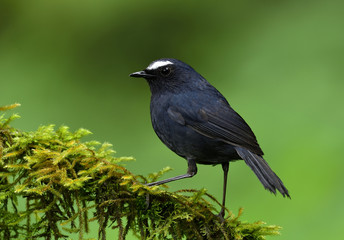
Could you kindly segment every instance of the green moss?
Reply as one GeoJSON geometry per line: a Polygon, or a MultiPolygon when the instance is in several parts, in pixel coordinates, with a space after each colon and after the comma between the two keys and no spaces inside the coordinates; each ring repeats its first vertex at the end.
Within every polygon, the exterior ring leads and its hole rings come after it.
{"type": "MultiPolygon", "coordinates": [[[[264,239],[268,235],[279,235],[280,226],[267,226],[264,222],[243,223],[239,219],[242,209],[236,218],[231,212],[227,212],[227,218],[223,222],[217,217],[215,207],[219,208],[220,203],[204,189],[198,190],[182,190],[175,192],[169,192],[162,186],[147,187],[142,183],[154,181],[170,169],[166,168],[155,174],[151,174],[147,177],[133,174],[123,166],[124,162],[134,160],[130,157],[115,157],[110,143],[84,142],[80,139],[89,134],[88,130],[82,129],[72,132],[67,127],[63,126],[55,130],[54,125],[42,126],[33,132],[23,132],[9,126],[10,122],[19,116],[13,115],[7,119],[2,115],[0,119],[0,239],[61,239],[68,238],[69,233],[78,233],[80,239],[86,239],[89,222],[97,221],[99,228],[99,239],[110,239],[106,234],[106,228],[118,228],[118,237],[111,236],[111,239],[125,239],[129,230],[140,239],[264,239]]],[[[0,111],[8,110],[19,105],[1,107],[0,111]]]]}

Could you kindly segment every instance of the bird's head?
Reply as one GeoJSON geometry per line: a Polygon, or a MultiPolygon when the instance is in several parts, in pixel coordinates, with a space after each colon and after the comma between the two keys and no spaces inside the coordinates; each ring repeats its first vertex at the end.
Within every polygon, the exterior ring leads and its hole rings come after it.
{"type": "Polygon", "coordinates": [[[175,59],[167,58],[157,60],[153,61],[146,69],[130,74],[131,77],[145,78],[149,84],[152,91],[153,92],[157,90],[159,91],[166,90],[171,90],[176,89],[182,86],[182,88],[196,84],[200,84],[206,80],[201,76],[191,67],[187,64],[179,60],[175,59]]]}

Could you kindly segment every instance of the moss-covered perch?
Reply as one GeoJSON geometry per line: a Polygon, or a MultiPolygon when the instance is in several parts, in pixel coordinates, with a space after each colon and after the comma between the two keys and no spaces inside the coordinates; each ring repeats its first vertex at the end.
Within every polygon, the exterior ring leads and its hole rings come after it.
{"type": "MultiPolygon", "coordinates": [[[[122,163],[133,159],[129,157],[115,157],[111,145],[107,143],[101,144],[95,141],[83,142],[79,139],[91,133],[84,129],[80,129],[75,132],[70,132],[67,127],[61,127],[55,131],[53,125],[39,127],[38,131],[30,132],[23,132],[9,126],[10,122],[19,117],[15,115],[6,118],[2,115],[0,119],[0,239],[67,239],[69,233],[77,233],[80,239],[87,239],[88,226],[89,222],[95,221],[99,224],[98,233],[98,239],[124,239],[130,231],[140,239],[265,239],[265,235],[279,235],[280,226],[267,226],[264,222],[246,223],[239,221],[240,212],[236,218],[231,212],[227,212],[227,217],[223,223],[216,215],[215,205],[219,210],[220,204],[216,199],[207,193],[205,189],[197,190],[182,190],[175,192],[168,192],[162,186],[148,187],[142,183],[153,181],[160,177],[168,168],[145,177],[133,174],[124,167],[122,163]],[[106,229],[117,229],[116,233],[107,234],[106,229]],[[147,207],[147,196],[149,196],[149,207],[147,207]]],[[[15,104],[10,106],[0,107],[0,112],[18,106],[15,104]]]]}

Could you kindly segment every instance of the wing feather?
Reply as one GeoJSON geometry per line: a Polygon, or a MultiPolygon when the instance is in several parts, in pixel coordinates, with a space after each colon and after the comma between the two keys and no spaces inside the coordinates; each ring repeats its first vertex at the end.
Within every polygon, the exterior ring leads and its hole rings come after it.
{"type": "Polygon", "coordinates": [[[219,139],[232,145],[236,146],[243,147],[260,156],[263,155],[263,152],[258,144],[255,136],[251,129],[240,115],[233,110],[228,104],[223,103],[213,108],[205,107],[201,108],[197,113],[193,112],[184,112],[180,110],[173,106],[173,112],[178,112],[183,118],[185,122],[185,125],[193,129],[199,133],[205,136],[212,138],[219,139]]]}

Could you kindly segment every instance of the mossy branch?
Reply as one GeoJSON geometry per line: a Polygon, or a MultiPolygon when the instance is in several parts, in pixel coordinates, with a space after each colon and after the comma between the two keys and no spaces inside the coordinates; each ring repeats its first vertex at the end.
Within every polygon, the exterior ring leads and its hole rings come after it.
{"type": "MultiPolygon", "coordinates": [[[[265,239],[265,235],[279,235],[280,226],[267,226],[264,222],[246,223],[242,222],[238,219],[242,211],[235,217],[231,212],[227,212],[227,217],[223,222],[217,217],[215,206],[219,209],[220,203],[204,189],[198,190],[182,190],[175,192],[169,192],[162,186],[147,187],[142,183],[154,181],[170,169],[166,168],[157,173],[151,174],[147,177],[133,174],[124,167],[123,163],[134,159],[130,157],[115,157],[110,143],[101,144],[95,141],[87,142],[82,142],[80,138],[91,133],[83,128],[73,132],[69,131],[68,127],[63,126],[55,130],[53,125],[39,127],[37,131],[31,132],[25,132],[17,130],[8,124],[19,116],[13,115],[6,119],[3,114],[0,118],[0,239],[66,239],[70,233],[78,233],[80,240],[85,239],[89,230],[88,223],[94,221],[98,223],[98,238],[102,240],[109,239],[124,239],[130,231],[140,239],[265,239]],[[117,235],[106,236],[106,229],[117,229],[117,235]]],[[[11,109],[19,105],[15,104],[10,106],[1,107],[0,111],[11,109]]]]}

